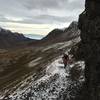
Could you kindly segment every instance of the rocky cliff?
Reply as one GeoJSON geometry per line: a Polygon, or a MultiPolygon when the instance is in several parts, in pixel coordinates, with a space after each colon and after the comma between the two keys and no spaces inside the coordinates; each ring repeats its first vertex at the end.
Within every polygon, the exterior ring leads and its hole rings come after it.
{"type": "Polygon", "coordinates": [[[85,61],[86,65],[85,72],[86,83],[85,86],[86,90],[85,92],[87,92],[84,97],[86,98],[82,99],[83,100],[100,100],[100,78],[99,80],[100,72],[100,0],[86,0],[85,5],[85,10],[81,15],[80,13],[79,20],[79,25],[78,23],[79,28],[81,31],[81,44],[79,49],[82,50],[81,55],[83,55],[83,57],[85,61]]]}

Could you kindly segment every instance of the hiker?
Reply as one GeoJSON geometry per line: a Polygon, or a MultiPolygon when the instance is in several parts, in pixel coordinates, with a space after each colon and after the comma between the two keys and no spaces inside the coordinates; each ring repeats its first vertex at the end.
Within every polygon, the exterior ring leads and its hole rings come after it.
{"type": "Polygon", "coordinates": [[[64,68],[66,68],[67,64],[68,66],[69,56],[67,54],[63,54],[63,55],[62,59],[64,64],[64,68]]]}

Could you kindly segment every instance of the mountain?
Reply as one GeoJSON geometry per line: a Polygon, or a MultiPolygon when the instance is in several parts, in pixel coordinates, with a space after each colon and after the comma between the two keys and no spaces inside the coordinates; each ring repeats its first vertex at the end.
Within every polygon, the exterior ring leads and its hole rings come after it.
{"type": "Polygon", "coordinates": [[[5,30],[7,29],[0,28],[0,48],[8,48],[20,46],[22,44],[23,46],[26,42],[31,41],[33,40],[26,37],[22,34],[16,32],[12,32],[9,30],[5,30]]]}
{"type": "Polygon", "coordinates": [[[50,32],[47,36],[42,39],[43,42],[47,42],[48,44],[48,42],[53,43],[64,41],[68,41],[77,37],[79,37],[80,33],[80,32],[77,26],[78,26],[78,23],[74,21],[68,26],[70,27],[63,29],[55,29],[50,32]]]}
{"type": "Polygon", "coordinates": [[[80,35],[80,31],[78,27],[78,23],[75,21],[73,21],[69,26],[69,27],[64,30],[64,35],[63,33],[62,38],[69,40],[77,37],[80,35]]]}
{"type": "Polygon", "coordinates": [[[49,39],[53,40],[55,38],[59,37],[64,31],[60,29],[55,29],[51,31],[47,36],[42,39],[45,40],[49,40],[49,39]]]}

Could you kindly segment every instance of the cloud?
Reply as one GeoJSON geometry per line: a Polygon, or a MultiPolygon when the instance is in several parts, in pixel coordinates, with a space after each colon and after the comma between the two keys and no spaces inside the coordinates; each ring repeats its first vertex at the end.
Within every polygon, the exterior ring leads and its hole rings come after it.
{"type": "MultiPolygon", "coordinates": [[[[84,0],[9,0],[9,3],[8,0],[0,0],[0,22],[2,22],[2,24],[8,23],[12,22],[10,23],[16,23],[16,26],[17,24],[17,23],[22,24],[26,24],[30,25],[34,24],[38,25],[37,24],[41,25],[42,28],[42,25],[46,24],[51,26],[54,25],[52,26],[57,26],[57,27],[62,25],[63,27],[63,25],[71,23],[74,20],[78,20],[78,15],[83,11],[84,7],[84,0]]],[[[16,32],[17,30],[17,26],[16,27],[16,32]]],[[[9,28],[9,25],[8,26],[9,28]]]]}
{"type": "Polygon", "coordinates": [[[66,0],[23,0],[25,1],[21,1],[23,5],[29,9],[41,9],[39,8],[44,9],[46,8],[47,9],[51,8],[49,9],[53,9],[61,7],[65,1],[68,1],[66,0]]]}

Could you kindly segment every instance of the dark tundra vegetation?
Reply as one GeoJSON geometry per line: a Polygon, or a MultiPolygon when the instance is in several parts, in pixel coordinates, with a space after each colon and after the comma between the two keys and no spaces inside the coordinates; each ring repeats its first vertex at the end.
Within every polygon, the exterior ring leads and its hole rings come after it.
{"type": "Polygon", "coordinates": [[[0,31],[0,100],[100,100],[100,78],[99,80],[100,70],[100,36],[99,31],[100,33],[100,1],[98,0],[86,0],[85,3],[85,10],[80,14],[78,22],[72,22],[68,28],[62,29],[55,29],[50,32],[47,36],[40,40],[35,40],[24,37],[22,34],[17,33],[13,33],[10,31],[1,28],[0,31]],[[64,69],[64,65],[62,61],[62,54],[65,53],[69,53],[71,60],[68,65],[66,69],[64,69]]]}

